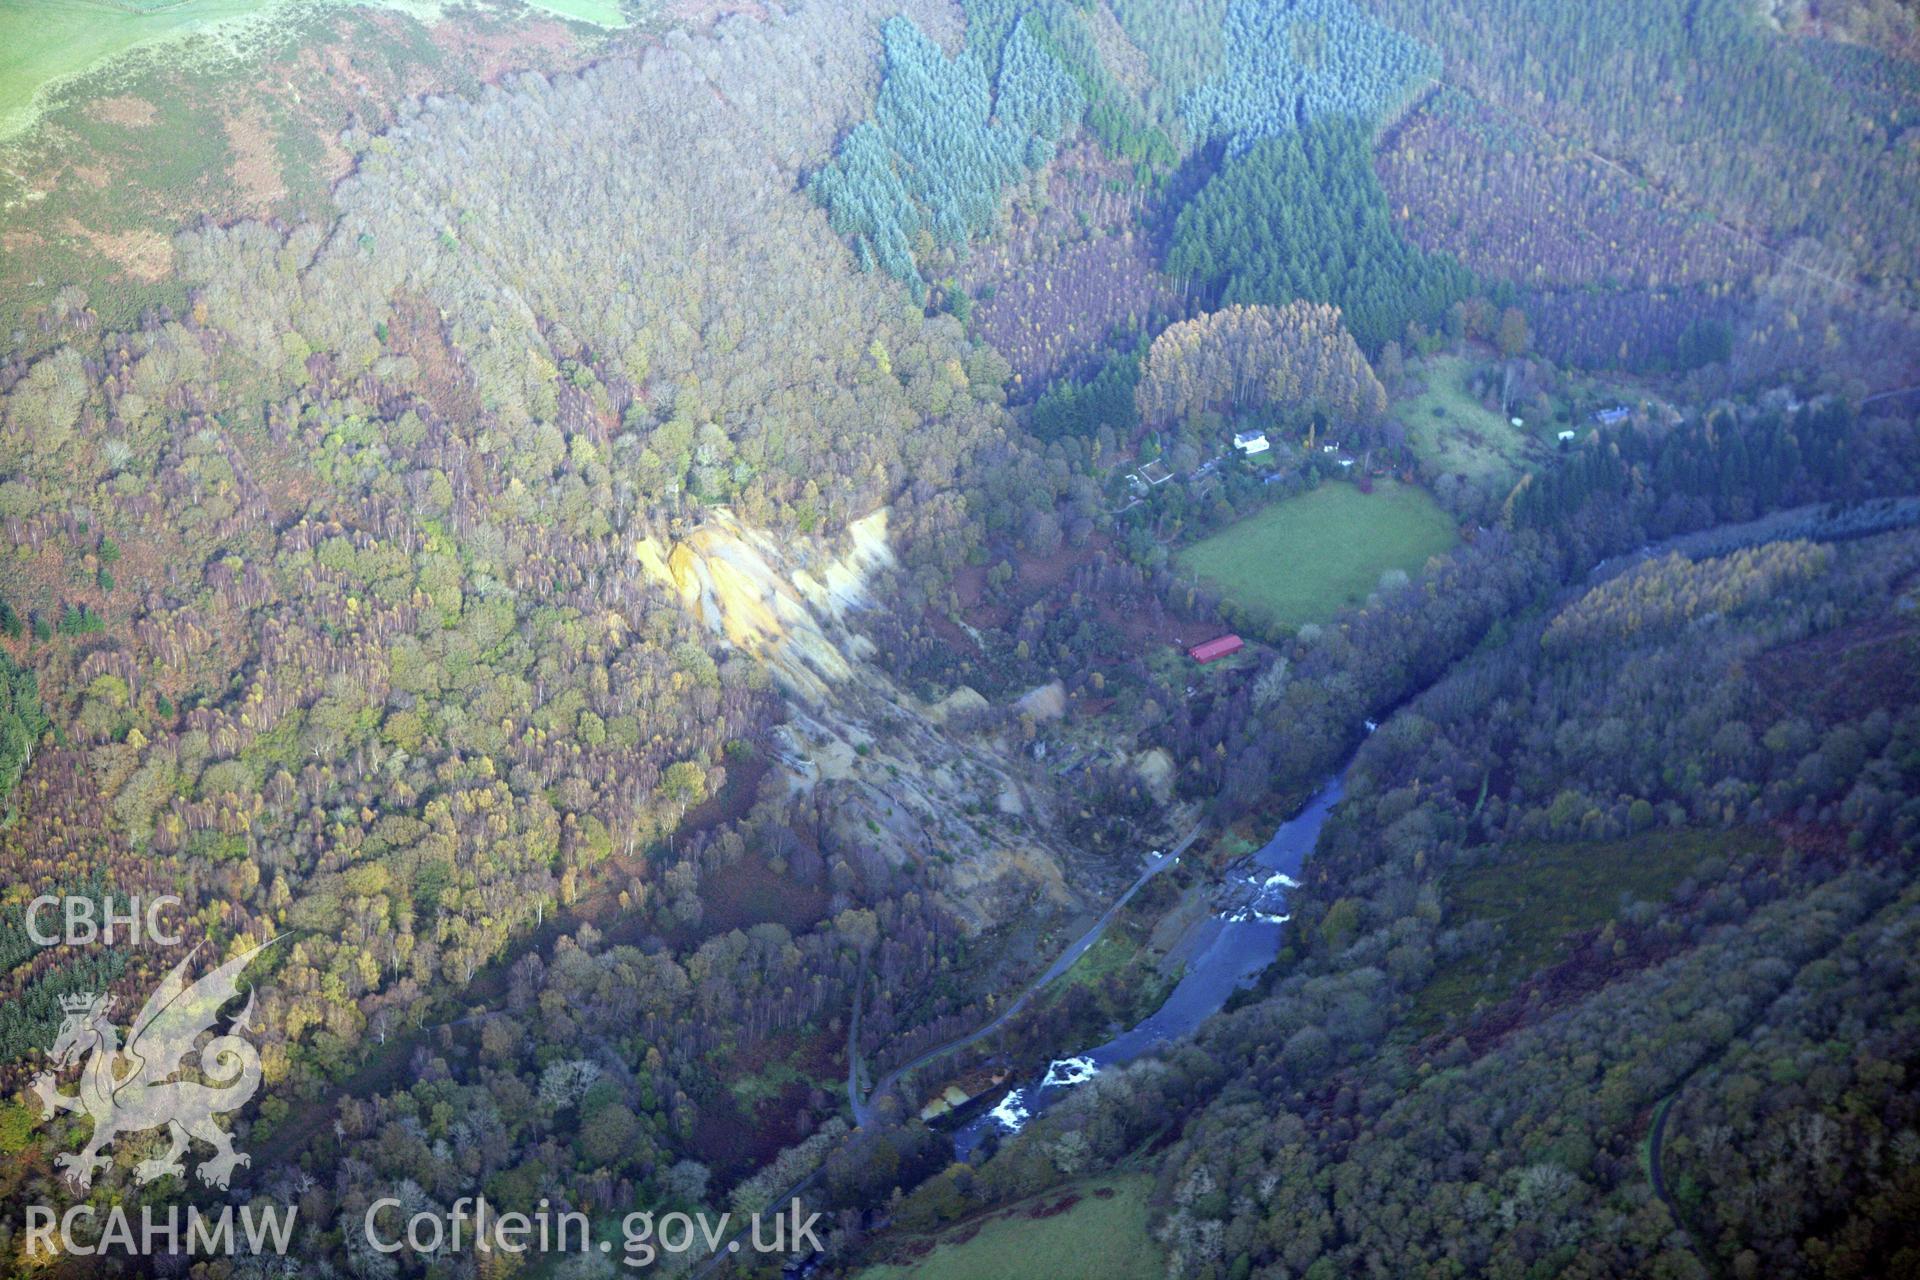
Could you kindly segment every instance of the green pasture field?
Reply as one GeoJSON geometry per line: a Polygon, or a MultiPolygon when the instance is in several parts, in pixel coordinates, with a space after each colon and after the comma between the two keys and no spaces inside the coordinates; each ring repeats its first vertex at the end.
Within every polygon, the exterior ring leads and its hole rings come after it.
{"type": "Polygon", "coordinates": [[[1446,552],[1457,540],[1453,522],[1425,490],[1383,480],[1370,495],[1349,483],[1329,482],[1305,494],[1275,504],[1175,553],[1179,568],[1214,586],[1231,602],[1266,615],[1282,625],[1296,626],[1329,618],[1342,607],[1361,602],[1377,585],[1381,574],[1392,569],[1417,572],[1432,555],[1446,552]]]}
{"type": "Polygon", "coordinates": [[[254,16],[273,6],[271,0],[185,0],[170,4],[125,0],[0,0],[0,138],[17,132],[36,119],[36,103],[43,88],[84,73],[115,56],[142,45],[159,42],[254,16]]]}
{"type": "MultiPolygon", "coordinates": [[[[346,0],[0,0],[0,139],[12,137],[37,120],[50,91],[133,50],[162,47],[199,34],[212,38],[193,49],[192,58],[239,53],[271,24],[301,20],[313,12],[342,5],[346,0]]],[[[573,21],[611,29],[629,25],[621,0],[528,0],[528,6],[573,21]]],[[[363,7],[397,9],[429,22],[438,19],[444,6],[436,0],[366,0],[363,7]]]]}
{"type": "Polygon", "coordinates": [[[628,25],[628,19],[619,0],[528,0],[532,6],[560,17],[604,28],[615,29],[628,25]]]}
{"type": "Polygon", "coordinates": [[[1164,1256],[1147,1231],[1147,1195],[1152,1180],[1135,1174],[1061,1187],[994,1215],[981,1224],[969,1222],[937,1238],[933,1251],[912,1264],[874,1267],[862,1272],[858,1280],[1159,1280],[1166,1270],[1164,1256]],[[1045,1211],[1071,1195],[1079,1197],[1070,1207],[1054,1214],[1045,1211]]]}

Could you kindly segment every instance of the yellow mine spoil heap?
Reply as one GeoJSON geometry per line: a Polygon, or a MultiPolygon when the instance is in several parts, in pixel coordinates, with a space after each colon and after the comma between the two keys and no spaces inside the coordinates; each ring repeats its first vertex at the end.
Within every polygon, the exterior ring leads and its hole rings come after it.
{"type": "Polygon", "coordinates": [[[649,577],[671,586],[705,625],[740,650],[760,656],[794,692],[814,700],[825,696],[828,684],[842,682],[853,673],[847,657],[862,657],[868,643],[837,628],[847,612],[869,604],[868,584],[875,573],[895,563],[887,538],[887,508],[882,508],[850,524],[841,539],[796,538],[777,543],[762,532],[742,525],[729,511],[716,511],[705,524],[668,549],[651,536],[637,542],[634,555],[649,577]]]}

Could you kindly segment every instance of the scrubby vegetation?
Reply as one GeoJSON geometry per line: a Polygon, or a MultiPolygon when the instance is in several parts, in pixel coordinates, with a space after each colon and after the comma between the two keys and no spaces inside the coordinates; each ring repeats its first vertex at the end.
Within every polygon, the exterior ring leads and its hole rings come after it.
{"type": "Polygon", "coordinates": [[[1455,478],[1497,487],[1504,493],[1521,474],[1540,465],[1547,440],[1556,443],[1559,430],[1575,429],[1573,415],[1538,388],[1527,397],[1516,393],[1529,382],[1511,358],[1484,366],[1457,356],[1435,354],[1401,379],[1408,385],[1394,410],[1411,450],[1433,477],[1438,491],[1446,497],[1455,478]]]}

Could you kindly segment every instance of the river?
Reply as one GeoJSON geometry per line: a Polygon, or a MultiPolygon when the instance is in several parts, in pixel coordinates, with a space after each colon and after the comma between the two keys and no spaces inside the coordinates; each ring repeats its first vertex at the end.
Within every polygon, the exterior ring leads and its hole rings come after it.
{"type": "Polygon", "coordinates": [[[1286,901],[1330,811],[1343,795],[1344,771],[1321,787],[1298,814],[1280,826],[1262,848],[1230,867],[1214,901],[1214,909],[1190,926],[1173,948],[1172,955],[1188,957],[1181,978],[1165,1001],[1151,1014],[1113,1038],[1082,1053],[1053,1061],[1045,1074],[1011,1089],[994,1108],[976,1117],[954,1132],[956,1159],[967,1160],[991,1137],[1016,1132],[1031,1118],[1104,1069],[1127,1063],[1189,1035],[1275,960],[1287,914],[1286,901]]]}

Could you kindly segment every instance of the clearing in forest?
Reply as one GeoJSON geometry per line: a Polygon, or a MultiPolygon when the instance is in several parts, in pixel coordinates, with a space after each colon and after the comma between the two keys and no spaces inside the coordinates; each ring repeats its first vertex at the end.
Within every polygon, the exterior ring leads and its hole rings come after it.
{"type": "MultiPolygon", "coordinates": [[[[1706,868],[1770,850],[1772,842],[1765,834],[1746,829],[1727,831],[1663,828],[1620,839],[1558,843],[1530,842],[1475,853],[1468,865],[1454,868],[1443,878],[1443,892],[1450,919],[1491,922],[1492,939],[1439,966],[1416,998],[1410,1025],[1427,1034],[1470,1016],[1479,1005],[1498,1003],[1536,972],[1575,957],[1584,933],[1628,913],[1627,905],[1637,901],[1663,907],[1686,880],[1706,868]]],[[[1604,948],[1592,961],[1605,964],[1612,954],[1604,948]]]]}
{"type": "Polygon", "coordinates": [[[1325,620],[1345,606],[1362,602],[1387,570],[1418,571],[1431,556],[1447,551],[1457,539],[1452,520],[1423,489],[1383,480],[1370,495],[1349,483],[1329,482],[1306,494],[1276,503],[1176,553],[1178,566],[1217,588],[1231,603],[1266,614],[1280,624],[1292,626],[1325,620]]]}
{"type": "MultiPolygon", "coordinates": [[[[1407,429],[1409,442],[1420,459],[1438,475],[1460,475],[1473,479],[1494,475],[1516,475],[1524,468],[1530,455],[1537,459],[1543,450],[1540,438],[1549,426],[1566,426],[1562,423],[1525,421],[1523,427],[1514,427],[1509,418],[1485,407],[1467,386],[1474,364],[1460,356],[1443,356],[1430,359],[1417,375],[1427,384],[1422,393],[1396,406],[1395,414],[1407,429]]],[[[1538,411],[1531,407],[1517,411],[1530,420],[1538,411]]]]}

